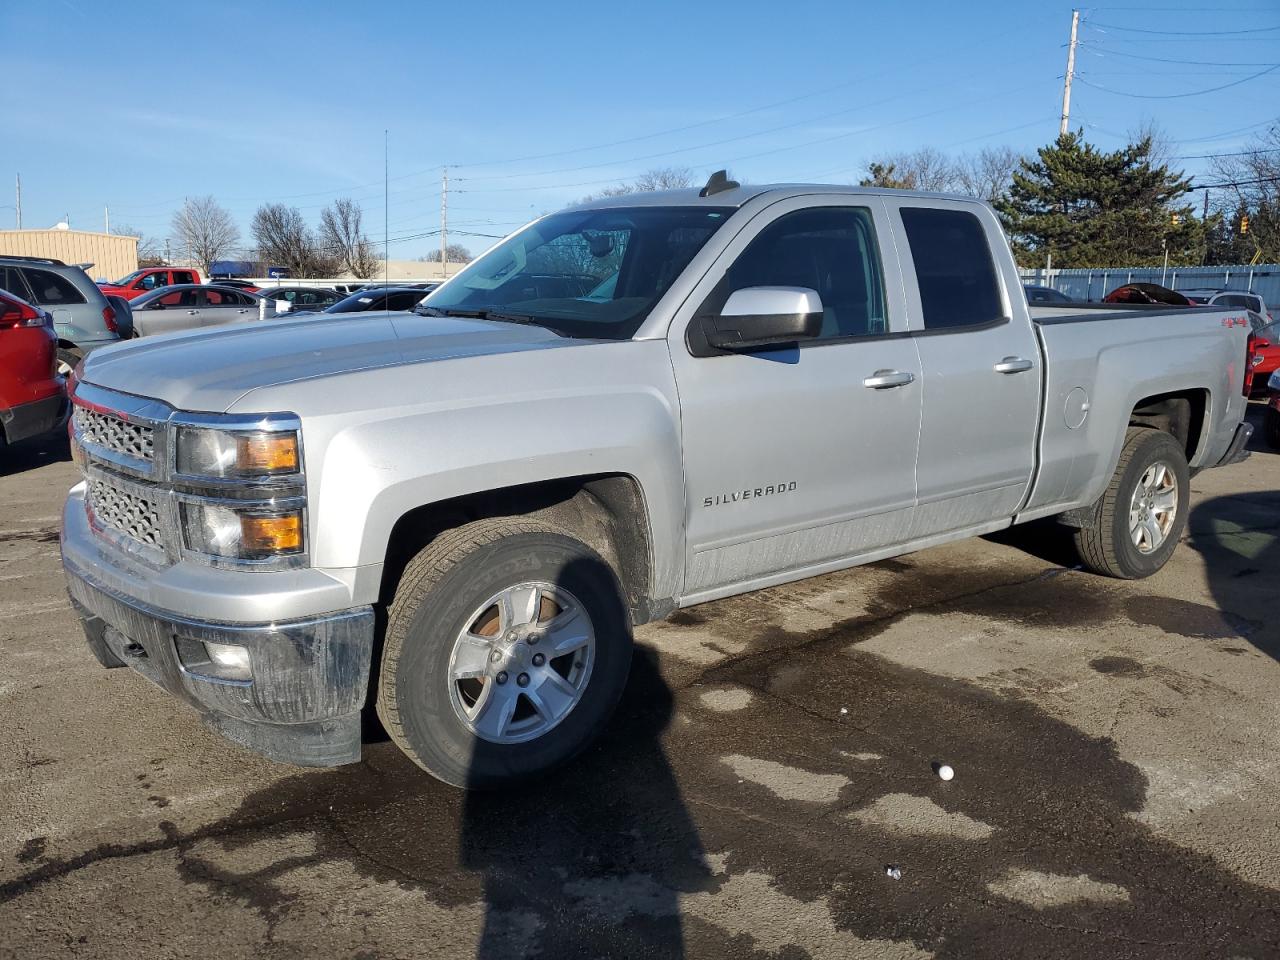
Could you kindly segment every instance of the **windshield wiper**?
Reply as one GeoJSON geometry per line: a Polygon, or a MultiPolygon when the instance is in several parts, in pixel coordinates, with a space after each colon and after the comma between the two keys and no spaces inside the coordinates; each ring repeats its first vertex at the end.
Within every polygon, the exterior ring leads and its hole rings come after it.
{"type": "Polygon", "coordinates": [[[543,327],[563,338],[569,335],[539,318],[527,314],[507,313],[495,310],[478,309],[441,308],[430,306],[422,306],[414,311],[426,316],[478,319],[543,327]]]}

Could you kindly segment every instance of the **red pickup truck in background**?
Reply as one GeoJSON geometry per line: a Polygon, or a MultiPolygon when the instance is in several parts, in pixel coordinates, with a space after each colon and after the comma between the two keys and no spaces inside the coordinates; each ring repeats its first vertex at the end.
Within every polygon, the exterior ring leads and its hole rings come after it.
{"type": "Polygon", "coordinates": [[[103,294],[119,296],[131,300],[156,288],[177,284],[202,284],[203,280],[199,271],[194,268],[155,267],[139,269],[119,280],[111,282],[98,282],[103,294]]]}

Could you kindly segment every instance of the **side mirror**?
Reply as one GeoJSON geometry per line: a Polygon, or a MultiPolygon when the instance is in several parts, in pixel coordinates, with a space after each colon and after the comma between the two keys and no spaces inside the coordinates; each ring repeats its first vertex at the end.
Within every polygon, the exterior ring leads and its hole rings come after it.
{"type": "Polygon", "coordinates": [[[730,350],[787,344],[820,336],[823,318],[823,308],[820,296],[814,289],[800,287],[760,286],[740,289],[730,295],[718,316],[702,318],[703,331],[708,345],[719,350],[730,350]]]}
{"type": "Polygon", "coordinates": [[[274,308],[277,313],[284,313],[288,312],[292,309],[292,305],[291,301],[283,299],[276,299],[274,302],[274,308]]]}

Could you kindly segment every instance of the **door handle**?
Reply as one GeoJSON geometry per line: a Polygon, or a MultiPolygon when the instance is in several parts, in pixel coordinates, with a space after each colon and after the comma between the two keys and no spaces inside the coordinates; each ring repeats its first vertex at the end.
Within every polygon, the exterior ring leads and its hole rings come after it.
{"type": "Polygon", "coordinates": [[[1007,356],[1001,361],[995,364],[994,369],[997,372],[1003,374],[1010,374],[1028,371],[1032,369],[1033,365],[1032,361],[1020,357],[1012,356],[1007,356]]]}
{"type": "Polygon", "coordinates": [[[198,314],[198,310],[192,309],[188,310],[187,311],[187,315],[196,315],[198,314]]]}
{"type": "Polygon", "coordinates": [[[913,382],[915,378],[913,373],[885,369],[878,370],[872,375],[863,380],[863,386],[872,389],[888,389],[907,385],[913,382]]]}

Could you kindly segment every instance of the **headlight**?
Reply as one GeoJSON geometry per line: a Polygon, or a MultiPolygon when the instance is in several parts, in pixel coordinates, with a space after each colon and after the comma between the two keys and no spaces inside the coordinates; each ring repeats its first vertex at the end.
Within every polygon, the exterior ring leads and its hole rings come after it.
{"type": "Polygon", "coordinates": [[[301,464],[297,431],[232,431],[206,427],[180,426],[177,432],[176,468],[179,474],[194,477],[225,478],[255,478],[281,476],[299,473],[301,464]]]}
{"type": "Polygon", "coordinates": [[[304,552],[303,513],[301,509],[279,510],[264,509],[262,505],[233,506],[222,503],[206,503],[185,500],[181,505],[183,536],[187,549],[211,556],[235,560],[263,560],[300,555],[304,552]]]}

